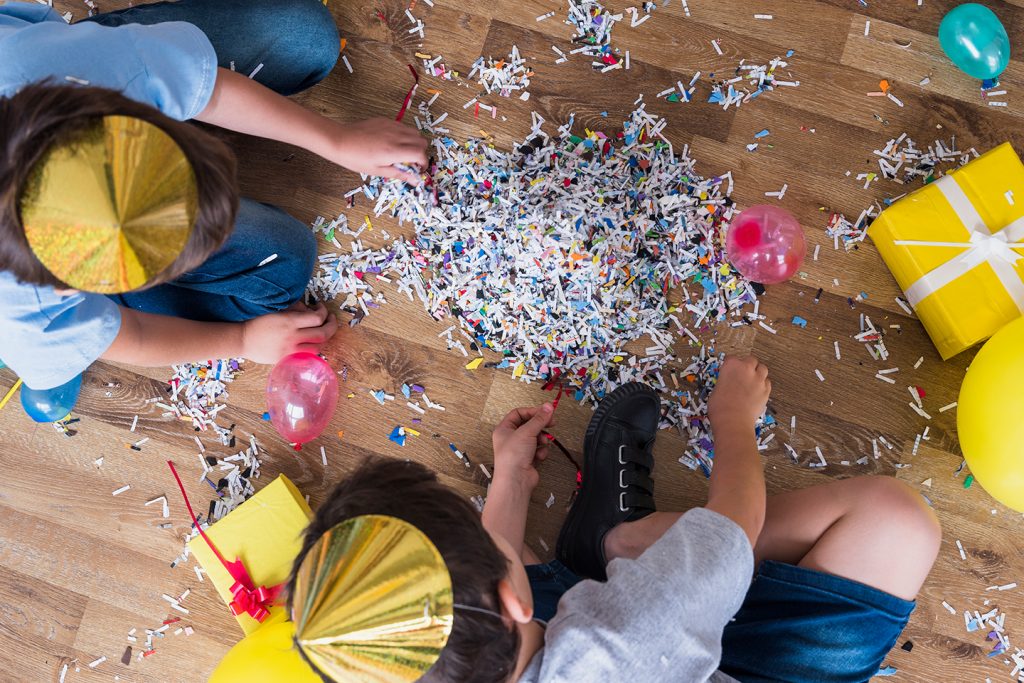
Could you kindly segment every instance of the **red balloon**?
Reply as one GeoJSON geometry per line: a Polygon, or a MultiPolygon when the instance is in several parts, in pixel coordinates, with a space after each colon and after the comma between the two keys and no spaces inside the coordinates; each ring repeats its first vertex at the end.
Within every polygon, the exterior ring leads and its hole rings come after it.
{"type": "Polygon", "coordinates": [[[338,385],[335,373],[328,363],[318,356],[307,352],[300,352],[282,358],[270,373],[267,389],[267,405],[271,423],[280,434],[291,443],[300,444],[310,441],[322,433],[332,416],[338,400],[338,385]]]}
{"type": "Polygon", "coordinates": [[[769,205],[754,205],[743,211],[733,219],[726,236],[727,256],[734,267],[747,278],[753,281],[766,284],[775,284],[789,279],[799,268],[802,263],[806,248],[803,231],[795,217],[784,209],[769,205]]]}

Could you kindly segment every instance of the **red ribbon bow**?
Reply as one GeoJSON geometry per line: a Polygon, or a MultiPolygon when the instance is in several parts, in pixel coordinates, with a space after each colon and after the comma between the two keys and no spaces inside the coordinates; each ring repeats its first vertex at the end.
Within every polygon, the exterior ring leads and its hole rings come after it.
{"type": "Polygon", "coordinates": [[[268,588],[262,585],[254,590],[247,588],[245,584],[239,580],[232,585],[231,589],[234,599],[228,606],[235,617],[242,613],[246,613],[258,622],[262,622],[269,614],[269,609],[276,600],[281,590],[283,584],[268,588]]]}
{"type": "Polygon", "coordinates": [[[269,587],[263,586],[256,587],[243,562],[237,558],[232,562],[227,562],[199,524],[175,467],[172,461],[167,461],[181,493],[192,521],[200,535],[235,581],[230,590],[234,599],[228,606],[234,616],[244,613],[261,623],[269,614],[269,609],[278,598],[284,587],[284,583],[269,587]]]}

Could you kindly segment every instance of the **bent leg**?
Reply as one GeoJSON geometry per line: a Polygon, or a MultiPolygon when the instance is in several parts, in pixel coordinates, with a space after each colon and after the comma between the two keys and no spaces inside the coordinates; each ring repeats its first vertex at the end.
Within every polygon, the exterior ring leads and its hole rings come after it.
{"type": "Polygon", "coordinates": [[[941,539],[941,531],[935,515],[918,493],[904,483],[890,477],[864,476],[834,482],[768,497],[765,523],[755,548],[755,561],[773,560],[828,573],[865,584],[907,600],[912,600],[925,580],[937,555],[941,539]]]}
{"type": "Polygon", "coordinates": [[[316,242],[311,229],[279,208],[242,198],[235,227],[224,246],[198,268],[174,281],[145,290],[110,296],[118,304],[145,312],[203,321],[242,321],[287,308],[302,296],[310,279],[316,257],[316,242]]]}
{"type": "Polygon", "coordinates": [[[176,21],[190,22],[204,32],[214,46],[220,67],[231,68],[232,62],[236,71],[247,76],[259,68],[253,79],[283,95],[294,94],[310,87],[330,73],[338,59],[340,42],[338,32],[331,13],[320,0],[178,0],[174,2],[160,2],[97,15],[85,20],[108,26],[127,24],[152,24],[176,21]]]}
{"type": "MultiPolygon", "coordinates": [[[[934,513],[913,489],[892,477],[868,476],[843,480],[772,496],[767,499],[765,523],[755,548],[755,566],[768,559],[821,571],[865,584],[904,599],[913,599],[929,572],[937,554],[942,534],[934,513]]],[[[611,530],[605,538],[605,555],[609,560],[619,557],[636,558],[678,520],[681,513],[655,512],[637,521],[624,523],[611,530]]]]}
{"type": "Polygon", "coordinates": [[[754,550],[759,567],[742,606],[723,633],[721,670],[744,683],[808,683],[812,682],[861,683],[873,677],[902,632],[914,608],[913,599],[929,572],[938,550],[940,531],[934,514],[913,489],[890,477],[857,477],[768,498],[765,524],[754,550]]]}

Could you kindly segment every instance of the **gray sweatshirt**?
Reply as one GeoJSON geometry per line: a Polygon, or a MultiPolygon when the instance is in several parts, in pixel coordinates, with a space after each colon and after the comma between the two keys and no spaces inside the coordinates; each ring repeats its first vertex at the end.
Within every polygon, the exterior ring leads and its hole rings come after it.
{"type": "Polygon", "coordinates": [[[664,682],[699,683],[735,683],[734,679],[717,670],[721,655],[721,638],[724,627],[740,608],[753,574],[753,552],[745,533],[732,520],[704,508],[695,508],[685,513],[663,536],[635,560],[617,559],[608,564],[608,582],[582,581],[563,596],[545,634],[545,645],[532,659],[520,679],[520,683],[593,682],[659,683],[664,682]]]}

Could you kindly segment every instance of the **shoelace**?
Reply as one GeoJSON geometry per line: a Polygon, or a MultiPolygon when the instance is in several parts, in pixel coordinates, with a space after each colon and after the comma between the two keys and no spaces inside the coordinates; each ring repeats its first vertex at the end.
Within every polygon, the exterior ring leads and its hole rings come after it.
{"type": "Polygon", "coordinates": [[[548,433],[549,441],[554,444],[576,469],[576,485],[574,490],[569,499],[566,509],[571,507],[581,488],[582,484],[582,469],[577,461],[568,450],[555,436],[548,433]]]}

